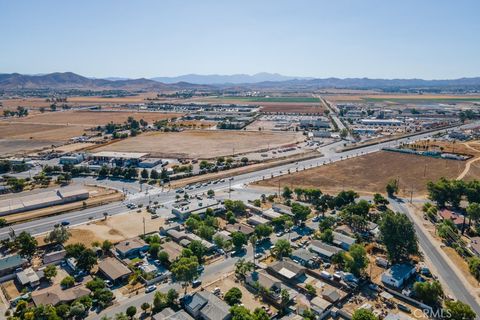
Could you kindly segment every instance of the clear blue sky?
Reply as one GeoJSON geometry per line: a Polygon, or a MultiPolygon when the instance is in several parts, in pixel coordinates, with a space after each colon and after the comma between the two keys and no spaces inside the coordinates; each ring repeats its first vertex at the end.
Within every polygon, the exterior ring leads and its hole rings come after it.
{"type": "Polygon", "coordinates": [[[125,0],[41,0],[0,0],[0,73],[18,72],[32,74],[59,71],[72,71],[83,75],[99,77],[115,76],[136,77],[171,76],[189,73],[208,74],[221,74],[271,72],[299,76],[330,77],[424,78],[431,79],[480,76],[480,0],[451,1],[447,0],[336,0],[323,1],[243,0],[175,0],[169,1],[125,0]]]}

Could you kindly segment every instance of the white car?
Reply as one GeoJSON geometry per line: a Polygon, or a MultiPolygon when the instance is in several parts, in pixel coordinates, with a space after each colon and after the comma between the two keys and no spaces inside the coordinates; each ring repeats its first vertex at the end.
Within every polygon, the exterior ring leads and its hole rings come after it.
{"type": "Polygon", "coordinates": [[[148,286],[145,291],[147,293],[149,293],[154,291],[158,288],[154,285],[150,285],[152,286],[148,286]]]}

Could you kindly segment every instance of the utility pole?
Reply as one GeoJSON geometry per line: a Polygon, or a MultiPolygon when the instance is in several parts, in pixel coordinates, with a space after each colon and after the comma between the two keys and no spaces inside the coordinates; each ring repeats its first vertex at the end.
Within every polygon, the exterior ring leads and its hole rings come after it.
{"type": "Polygon", "coordinates": [[[146,233],[145,221],[145,217],[143,217],[143,232],[144,238],[146,233]]]}

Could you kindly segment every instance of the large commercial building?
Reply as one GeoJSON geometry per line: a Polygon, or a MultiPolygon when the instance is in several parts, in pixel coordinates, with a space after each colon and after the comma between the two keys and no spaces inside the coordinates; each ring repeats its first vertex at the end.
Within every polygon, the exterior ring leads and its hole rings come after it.
{"type": "Polygon", "coordinates": [[[89,191],[82,188],[75,188],[68,187],[64,188],[36,193],[10,199],[0,200],[0,216],[32,210],[78,201],[88,199],[89,195],[89,191]]]}

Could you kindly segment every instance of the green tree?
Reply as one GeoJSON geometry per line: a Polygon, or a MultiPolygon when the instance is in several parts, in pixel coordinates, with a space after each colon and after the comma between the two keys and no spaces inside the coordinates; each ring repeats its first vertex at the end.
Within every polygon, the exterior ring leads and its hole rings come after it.
{"type": "Polygon", "coordinates": [[[77,268],[86,272],[90,272],[90,271],[97,263],[97,257],[96,253],[92,250],[91,249],[87,249],[83,251],[82,251],[80,255],[78,256],[77,261],[77,268]]]}
{"type": "Polygon", "coordinates": [[[235,248],[237,251],[242,249],[244,245],[246,245],[248,240],[247,239],[246,235],[240,232],[235,232],[231,234],[232,239],[232,243],[235,248]]]}
{"type": "Polygon", "coordinates": [[[474,221],[476,224],[480,219],[480,204],[478,203],[471,203],[467,206],[466,211],[469,218],[469,227],[470,227],[472,222],[474,221]]]}
{"type": "Polygon", "coordinates": [[[460,301],[446,301],[445,303],[446,309],[445,307],[446,313],[450,316],[447,318],[454,320],[474,320],[476,317],[476,315],[472,308],[468,305],[460,301]]]}
{"type": "Polygon", "coordinates": [[[145,168],[141,171],[141,175],[142,179],[146,180],[147,178],[148,180],[149,174],[148,172],[145,168]]]}
{"type": "Polygon", "coordinates": [[[61,280],[61,286],[65,288],[67,288],[72,287],[75,283],[75,279],[71,276],[67,276],[61,280]]]}
{"type": "Polygon", "coordinates": [[[358,308],[360,309],[356,309],[354,313],[353,312],[352,320],[378,320],[378,319],[373,313],[373,312],[367,309],[363,308],[358,308]]]}
{"type": "Polygon", "coordinates": [[[215,194],[214,190],[210,189],[207,191],[207,196],[209,197],[213,197],[215,194]]]}
{"type": "Polygon", "coordinates": [[[177,281],[183,282],[186,290],[188,284],[192,282],[198,275],[198,266],[199,266],[198,262],[197,257],[193,256],[191,257],[182,257],[172,264],[170,270],[174,276],[177,281]]]}
{"type": "Polygon", "coordinates": [[[150,308],[150,304],[148,302],[144,302],[143,304],[142,302],[141,308],[143,312],[144,316],[146,316],[147,312],[150,308]]]}
{"type": "Polygon", "coordinates": [[[305,290],[306,289],[308,294],[311,296],[316,296],[317,294],[317,292],[314,286],[310,284],[306,284],[305,286],[305,290]]]}
{"type": "Polygon", "coordinates": [[[363,245],[359,244],[353,244],[349,249],[348,257],[346,261],[346,266],[348,270],[356,276],[360,276],[367,266],[369,262],[366,251],[363,245]]]}
{"type": "Polygon", "coordinates": [[[158,259],[162,265],[167,266],[168,266],[170,261],[169,262],[169,257],[168,253],[164,251],[160,251],[157,256],[158,259]]]}
{"type": "Polygon", "coordinates": [[[70,233],[65,226],[61,225],[57,226],[55,226],[53,230],[45,237],[45,242],[48,243],[62,244],[66,242],[69,238],[71,234],[70,233]]]}
{"type": "Polygon", "coordinates": [[[320,234],[320,238],[323,242],[331,244],[331,242],[332,244],[334,239],[333,232],[331,229],[326,229],[320,234]]]}
{"type": "Polygon", "coordinates": [[[235,263],[235,273],[237,277],[240,277],[244,279],[247,273],[254,270],[254,265],[253,263],[242,258],[235,263]]]}
{"type": "Polygon", "coordinates": [[[133,319],[135,315],[137,312],[137,310],[135,306],[132,306],[128,307],[126,311],[126,315],[131,319],[133,319]]]}
{"type": "Polygon", "coordinates": [[[387,250],[389,260],[393,263],[401,262],[408,260],[410,255],[418,254],[418,241],[413,224],[405,214],[389,212],[384,213],[380,225],[380,235],[387,250]]]}
{"type": "Polygon", "coordinates": [[[423,302],[428,305],[432,306],[436,306],[440,304],[440,299],[443,295],[443,290],[441,284],[437,281],[430,282],[415,282],[413,288],[415,295],[423,302]]]}
{"type": "Polygon", "coordinates": [[[199,262],[202,262],[207,249],[206,248],[200,241],[196,240],[194,240],[189,244],[189,248],[192,252],[199,262]]]}
{"type": "Polygon", "coordinates": [[[468,259],[468,264],[470,273],[479,281],[480,281],[480,257],[475,256],[468,259]]]}
{"type": "Polygon", "coordinates": [[[21,256],[30,260],[32,258],[36,251],[38,243],[36,239],[27,232],[26,231],[22,231],[15,240],[19,249],[19,253],[21,256]]]}
{"type": "Polygon", "coordinates": [[[265,224],[260,224],[255,227],[255,234],[259,240],[267,237],[273,232],[273,228],[269,225],[265,224]]]}
{"type": "Polygon", "coordinates": [[[236,287],[232,287],[232,288],[228,290],[225,294],[224,298],[225,302],[226,302],[231,306],[241,303],[242,296],[242,292],[236,287]]]}
{"type": "Polygon", "coordinates": [[[284,257],[287,257],[291,255],[292,249],[289,241],[285,239],[279,239],[275,244],[273,249],[272,247],[272,252],[275,257],[280,260],[284,257]]]}
{"type": "Polygon", "coordinates": [[[307,216],[311,213],[311,209],[309,207],[301,205],[302,204],[297,203],[293,203],[291,207],[292,214],[294,215],[294,219],[296,222],[300,221],[304,221],[309,217],[307,216]]]}
{"type": "Polygon", "coordinates": [[[291,199],[292,197],[293,192],[292,191],[288,186],[285,186],[283,189],[282,197],[286,199],[291,199]]]}
{"type": "Polygon", "coordinates": [[[44,270],[44,275],[47,280],[50,281],[57,275],[57,270],[55,265],[48,265],[44,270]]]}
{"type": "Polygon", "coordinates": [[[178,297],[179,299],[179,295],[178,292],[174,289],[172,288],[168,290],[166,297],[167,304],[171,307],[175,305],[176,305],[177,301],[178,297]]]}
{"type": "Polygon", "coordinates": [[[389,197],[394,197],[396,193],[397,193],[399,188],[398,184],[398,180],[394,179],[393,179],[389,181],[386,186],[386,191],[389,197]]]}

